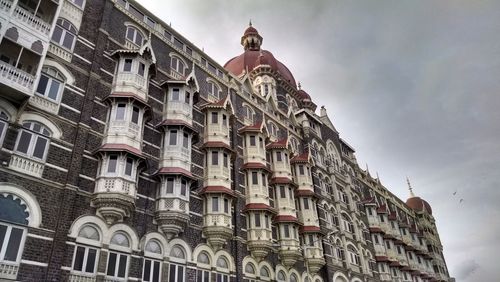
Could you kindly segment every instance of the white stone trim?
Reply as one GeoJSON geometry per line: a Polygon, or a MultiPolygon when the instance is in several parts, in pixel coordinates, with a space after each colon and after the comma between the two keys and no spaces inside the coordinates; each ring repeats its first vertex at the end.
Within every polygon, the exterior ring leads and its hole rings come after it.
{"type": "Polygon", "coordinates": [[[59,139],[62,135],[62,133],[58,126],[56,125],[51,121],[45,117],[37,113],[31,112],[26,112],[21,115],[19,122],[21,124],[25,121],[36,121],[41,123],[49,128],[52,133],[51,139],[52,138],[59,139]]]}
{"type": "Polygon", "coordinates": [[[27,237],[35,238],[48,241],[53,241],[54,239],[54,238],[38,235],[37,234],[27,233],[27,237]]]}
{"type": "Polygon", "coordinates": [[[6,113],[9,117],[9,121],[15,121],[17,116],[17,108],[12,105],[11,103],[6,100],[2,98],[0,98],[0,109],[5,110],[6,113]]]}
{"type": "Polygon", "coordinates": [[[35,261],[27,260],[21,260],[20,262],[21,264],[36,265],[34,266],[48,267],[48,263],[44,263],[35,261]]]}

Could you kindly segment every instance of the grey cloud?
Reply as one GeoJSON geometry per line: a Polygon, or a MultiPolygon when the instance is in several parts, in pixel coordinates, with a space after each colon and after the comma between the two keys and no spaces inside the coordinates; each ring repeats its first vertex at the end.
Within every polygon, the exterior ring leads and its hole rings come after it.
{"type": "Polygon", "coordinates": [[[288,66],[296,78],[319,105],[325,105],[336,127],[345,139],[357,149],[357,156],[360,164],[368,163],[373,175],[378,170],[384,185],[404,200],[408,195],[404,177],[409,174],[416,192],[431,204],[437,221],[448,265],[452,275],[463,277],[461,281],[488,281],[500,276],[500,270],[491,259],[490,253],[500,253],[500,241],[496,238],[500,230],[499,216],[500,184],[498,173],[500,158],[500,55],[500,2],[483,0],[359,1],[234,1],[226,0],[196,1],[192,0],[174,1],[140,0],[153,11],[163,11],[158,15],[198,46],[202,48],[222,65],[230,58],[243,52],[239,40],[250,18],[264,38],[263,46],[288,66]],[[481,267],[468,275],[462,273],[464,257],[469,257],[481,267]],[[465,201],[460,204],[452,194],[457,189],[465,201]]]}
{"type": "Polygon", "coordinates": [[[459,271],[457,273],[457,278],[460,279],[466,279],[470,276],[481,267],[477,263],[477,262],[473,260],[468,260],[463,262],[460,265],[459,271]]]}

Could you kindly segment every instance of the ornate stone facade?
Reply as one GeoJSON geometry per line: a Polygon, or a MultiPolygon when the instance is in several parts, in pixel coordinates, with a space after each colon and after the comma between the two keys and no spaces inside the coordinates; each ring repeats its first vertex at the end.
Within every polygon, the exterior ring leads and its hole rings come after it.
{"type": "Polygon", "coordinates": [[[261,48],[264,39],[254,27],[247,27],[241,39],[244,52],[222,66],[133,0],[58,0],[20,1],[0,0],[0,216],[0,279],[24,281],[290,281],[326,282],[393,281],[450,281],[431,207],[426,201],[414,196],[404,203],[358,165],[352,148],[341,138],[323,107],[317,115],[314,101],[296,82],[290,70],[270,52],[261,48]]]}

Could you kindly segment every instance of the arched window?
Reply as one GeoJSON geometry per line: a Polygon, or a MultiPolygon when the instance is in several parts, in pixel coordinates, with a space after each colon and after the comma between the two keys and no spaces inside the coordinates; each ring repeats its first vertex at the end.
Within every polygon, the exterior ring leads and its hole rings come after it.
{"type": "Polygon", "coordinates": [[[337,239],[336,243],[335,244],[336,253],[336,257],[338,261],[342,261],[345,260],[345,254],[344,250],[343,245],[340,239],[337,239]]]}
{"type": "Polygon", "coordinates": [[[44,66],[37,86],[36,94],[43,97],[47,99],[59,103],[60,99],[66,78],[55,68],[49,67],[44,66]]]}
{"type": "Polygon", "coordinates": [[[109,246],[110,251],[108,255],[107,269],[106,272],[107,277],[113,278],[117,278],[126,279],[128,275],[128,264],[129,256],[124,252],[130,252],[130,240],[128,236],[124,233],[119,231],[115,233],[111,239],[109,246]]]}
{"type": "Polygon", "coordinates": [[[250,282],[254,282],[256,281],[255,279],[257,275],[256,272],[256,268],[254,264],[250,262],[248,262],[245,264],[244,271],[244,278],[247,278],[243,280],[245,280],[250,282]]]}
{"type": "Polygon", "coordinates": [[[170,252],[170,258],[169,277],[169,281],[176,282],[183,282],[185,281],[185,277],[186,253],[183,247],[179,245],[174,245],[176,246],[173,246],[170,252]]]}
{"type": "Polygon", "coordinates": [[[160,281],[161,277],[161,268],[163,256],[162,246],[161,246],[160,242],[155,239],[151,239],[146,243],[144,250],[144,254],[143,277],[143,281],[160,281]]]}
{"type": "Polygon", "coordinates": [[[229,268],[229,264],[227,258],[223,256],[221,256],[217,259],[216,266],[217,273],[216,276],[216,281],[221,282],[229,282],[229,272],[230,272],[229,268]]]}
{"type": "Polygon", "coordinates": [[[99,251],[98,247],[100,246],[101,237],[100,233],[94,225],[88,224],[83,226],[80,230],[78,234],[77,242],[80,242],[75,247],[74,255],[73,256],[72,273],[84,273],[85,275],[89,275],[94,276],[96,272],[98,259],[99,255],[99,251]]]}
{"type": "Polygon", "coordinates": [[[57,24],[54,30],[52,37],[52,41],[66,49],[70,51],[73,51],[75,41],[77,33],[77,29],[67,20],[62,18],[57,19],[57,24]]]}
{"type": "Polygon", "coordinates": [[[279,130],[277,126],[272,122],[268,122],[268,130],[271,136],[276,137],[278,136],[278,132],[279,130]]]}
{"type": "Polygon", "coordinates": [[[23,248],[26,233],[24,228],[23,228],[18,225],[28,225],[30,216],[29,211],[27,208],[27,204],[19,198],[10,194],[0,194],[0,262],[8,262],[18,264],[20,260],[23,248]],[[14,223],[15,225],[5,223],[2,221],[14,223]]]}
{"type": "Polygon", "coordinates": [[[10,119],[9,115],[4,110],[0,108],[0,148],[2,147],[4,138],[8,127],[8,122],[10,119]]]}
{"type": "Polygon", "coordinates": [[[349,244],[347,247],[347,250],[349,254],[349,259],[351,264],[354,264],[360,266],[361,264],[360,258],[357,250],[353,245],[349,244]]]}
{"type": "Polygon", "coordinates": [[[207,252],[203,251],[198,255],[197,260],[197,268],[196,282],[202,282],[211,281],[210,278],[211,263],[210,256],[207,252]]]}
{"type": "Polygon", "coordinates": [[[343,213],[342,214],[342,218],[344,230],[350,233],[354,233],[354,227],[351,221],[351,220],[347,214],[343,213]]]}
{"type": "Polygon", "coordinates": [[[129,26],[131,25],[127,26],[126,35],[126,40],[136,46],[142,46],[144,42],[144,37],[143,35],[138,29],[133,26],[129,26]]]}
{"type": "Polygon", "coordinates": [[[271,273],[268,267],[266,266],[262,266],[260,270],[260,276],[261,280],[268,281],[272,280],[271,279],[270,274],[271,273]]]}
{"type": "Polygon", "coordinates": [[[298,278],[296,274],[292,273],[290,276],[290,282],[298,282],[298,278]]]}
{"type": "Polygon", "coordinates": [[[252,124],[254,123],[254,115],[255,115],[254,111],[251,107],[247,105],[243,105],[244,113],[244,119],[246,123],[251,125],[252,124]]]}
{"type": "Polygon", "coordinates": [[[286,279],[286,274],[283,270],[279,270],[281,271],[278,271],[277,276],[277,278],[276,276],[278,282],[284,282],[288,281],[286,279]]]}
{"type": "Polygon", "coordinates": [[[218,99],[222,98],[221,97],[222,91],[218,84],[213,81],[209,80],[208,82],[207,80],[208,86],[208,91],[209,95],[210,95],[218,99]]]}
{"type": "Polygon", "coordinates": [[[183,76],[185,75],[185,70],[187,67],[182,59],[176,55],[171,55],[171,70],[172,70],[183,76]]]}
{"type": "Polygon", "coordinates": [[[47,150],[49,146],[50,140],[52,133],[47,127],[42,124],[35,121],[27,121],[23,123],[23,129],[19,132],[18,137],[16,144],[15,151],[30,158],[37,159],[41,161],[45,161],[47,150]]]}

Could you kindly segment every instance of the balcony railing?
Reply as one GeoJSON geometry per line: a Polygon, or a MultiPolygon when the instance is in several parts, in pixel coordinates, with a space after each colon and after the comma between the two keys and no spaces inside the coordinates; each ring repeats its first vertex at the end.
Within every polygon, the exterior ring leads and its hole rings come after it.
{"type": "Polygon", "coordinates": [[[18,90],[23,92],[28,95],[32,95],[35,78],[33,75],[27,73],[22,70],[17,68],[2,61],[0,61],[0,83],[10,86],[18,90]]]}
{"type": "Polygon", "coordinates": [[[0,12],[7,13],[9,13],[12,7],[12,1],[6,0],[0,0],[0,12]]]}
{"type": "Polygon", "coordinates": [[[96,193],[119,193],[128,195],[135,198],[136,193],[135,182],[133,181],[118,177],[102,177],[97,180],[96,193]]]}
{"type": "Polygon", "coordinates": [[[11,157],[9,167],[10,168],[17,171],[34,176],[41,177],[43,173],[44,167],[44,163],[39,162],[24,156],[13,154],[11,157]]]}
{"type": "Polygon", "coordinates": [[[48,36],[50,32],[51,28],[51,24],[48,23],[37,17],[29,11],[19,6],[17,6],[14,11],[13,16],[16,19],[28,27],[33,29],[38,32],[42,33],[43,35],[48,36]]]}
{"type": "Polygon", "coordinates": [[[71,273],[69,276],[68,281],[71,282],[92,282],[96,281],[96,279],[95,275],[85,275],[81,274],[71,273]]]}
{"type": "Polygon", "coordinates": [[[65,49],[51,42],[49,45],[49,52],[59,57],[68,62],[71,62],[72,58],[72,53],[65,49]]]}
{"type": "Polygon", "coordinates": [[[215,213],[209,213],[204,215],[204,226],[218,226],[232,228],[231,220],[231,216],[227,214],[215,213]]]}
{"type": "Polygon", "coordinates": [[[39,95],[35,95],[30,98],[29,103],[41,109],[51,113],[56,114],[58,113],[59,105],[59,104],[55,102],[44,97],[38,96],[39,95]]]}
{"type": "Polygon", "coordinates": [[[17,274],[19,269],[19,265],[15,263],[0,262],[0,278],[7,279],[13,279],[13,280],[17,278],[17,274]]]}

